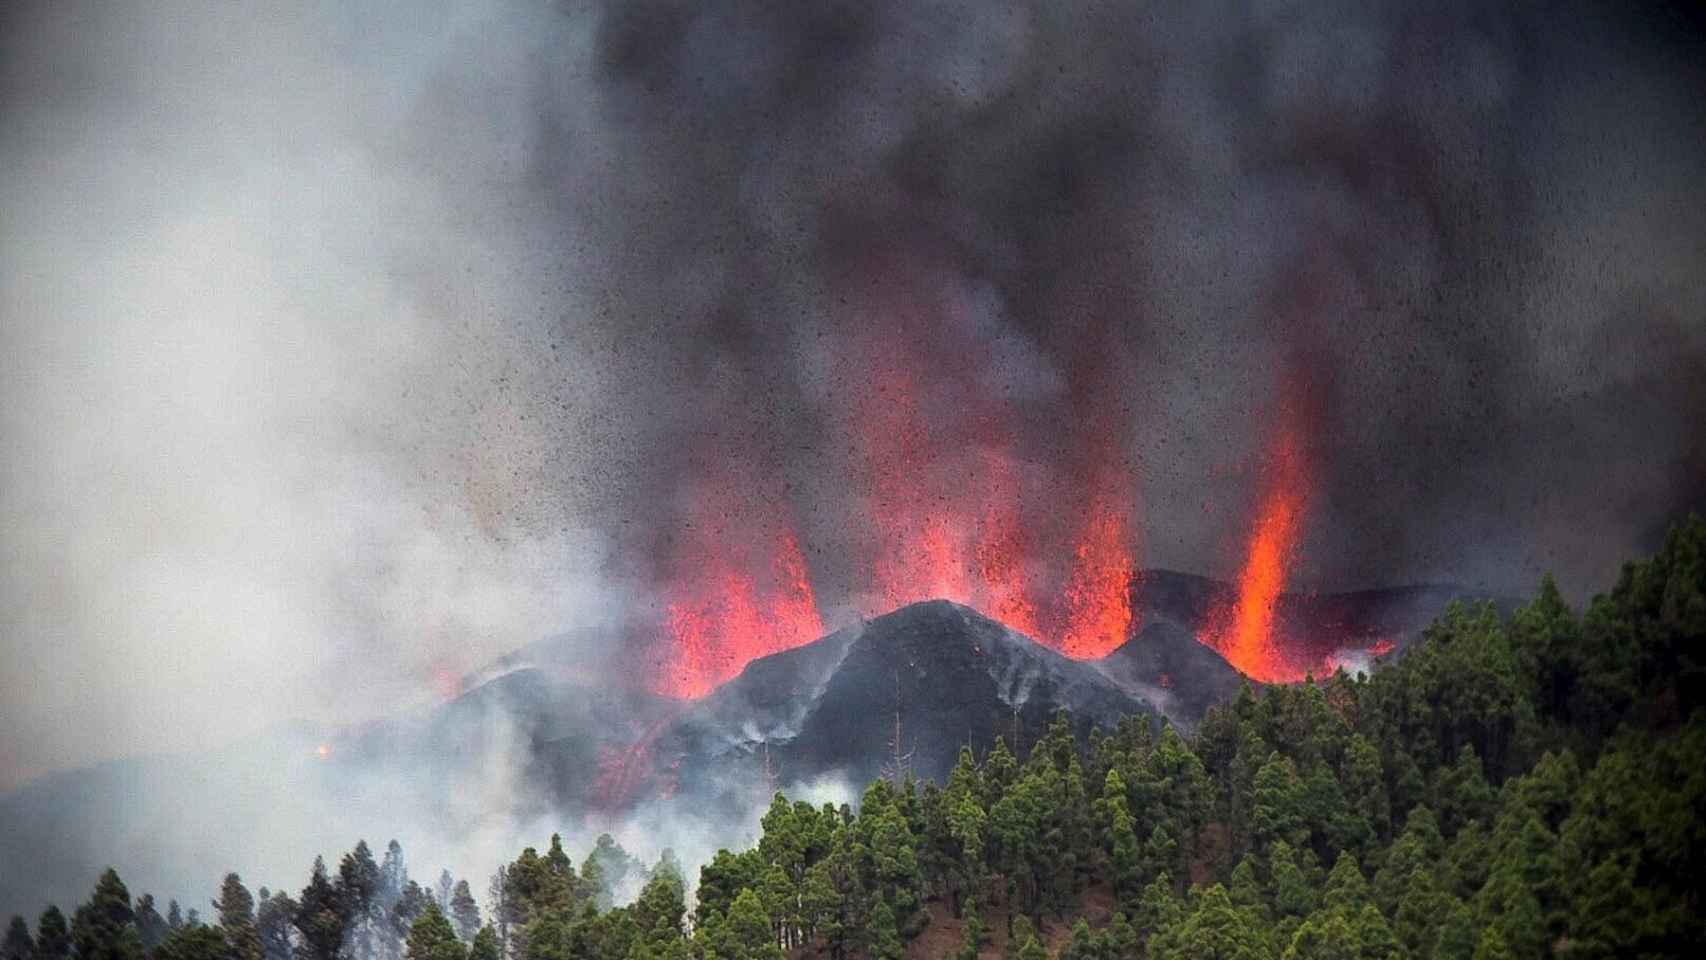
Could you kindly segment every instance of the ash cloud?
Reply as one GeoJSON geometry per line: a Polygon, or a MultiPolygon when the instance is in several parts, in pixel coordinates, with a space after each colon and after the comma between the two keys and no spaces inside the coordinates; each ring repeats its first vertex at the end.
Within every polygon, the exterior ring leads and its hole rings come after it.
{"type": "Polygon", "coordinates": [[[683,532],[711,503],[713,537],[765,539],[782,517],[798,525],[830,627],[855,608],[875,493],[859,436],[907,385],[929,441],[903,480],[930,495],[980,474],[995,448],[1024,487],[1031,563],[1056,563],[1086,490],[1108,475],[1134,499],[1139,564],[1226,576],[1236,571],[1281,399],[1292,389],[1310,398],[1303,440],[1310,490],[1295,586],[1329,589],[1448,579],[1514,594],[1550,568],[1579,597],[1706,493],[1706,124],[1700,26],[1664,7],[1360,4],[475,4],[448,16],[389,1],[263,13],[184,0],[140,7],[94,2],[9,5],[0,28],[0,515],[5,532],[0,568],[0,791],[52,770],[125,755],[245,743],[286,719],[359,724],[431,698],[433,687],[562,629],[606,639],[594,674],[631,674],[683,532]],[[759,524],[714,516],[729,497],[764,504],[759,524]]]}
{"type": "Polygon", "coordinates": [[[1037,562],[1068,549],[1062,529],[1097,467],[1112,466],[1135,495],[1142,564],[1233,574],[1259,489],[1259,468],[1288,389],[1311,397],[1302,439],[1311,488],[1296,587],[1327,589],[1448,579],[1499,592],[1523,592],[1547,569],[1578,595],[1601,584],[1668,519],[1701,501],[1706,451],[1696,426],[1706,408],[1706,286],[1701,273],[1706,129],[1693,105],[1701,87],[1699,31],[1661,7],[1536,13],[1481,5],[1193,5],[1187,10],[1121,5],[695,5],[625,2],[600,11],[585,60],[558,69],[592,81],[595,100],[549,116],[537,156],[537,182],[566,220],[588,228],[606,312],[576,332],[608,345],[627,390],[609,398],[644,456],[622,483],[623,556],[639,564],[666,551],[706,475],[699,458],[744,458],[759,475],[787,478],[787,497],[808,528],[826,604],[857,590],[858,537],[869,519],[849,415],[861,397],[882,396],[887,366],[908,371],[931,434],[917,483],[942,489],[975,475],[981,416],[1003,422],[1012,456],[1046,494],[1027,503],[1037,562]]]}

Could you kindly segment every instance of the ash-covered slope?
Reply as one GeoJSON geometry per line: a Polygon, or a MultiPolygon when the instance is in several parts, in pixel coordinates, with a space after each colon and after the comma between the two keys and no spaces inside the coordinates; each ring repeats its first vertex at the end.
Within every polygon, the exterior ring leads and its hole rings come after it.
{"type": "Polygon", "coordinates": [[[567,807],[573,809],[597,799],[599,766],[605,757],[643,738],[648,730],[679,713],[677,702],[620,684],[596,683],[547,665],[524,666],[491,678],[455,698],[428,711],[393,718],[340,740],[336,745],[337,760],[370,768],[398,767],[415,771],[430,763],[439,776],[471,780],[489,775],[494,766],[502,766],[512,815],[523,816],[567,807]]]}
{"type": "Polygon", "coordinates": [[[1141,621],[1136,633],[1126,643],[1095,664],[1108,678],[1126,691],[1147,698],[1170,719],[1183,728],[1193,728],[1211,706],[1233,699],[1246,679],[1216,651],[1200,643],[1191,629],[1171,618],[1157,617],[1141,621]]]}
{"type": "Polygon", "coordinates": [[[728,796],[747,793],[755,782],[802,783],[833,775],[861,784],[898,763],[922,778],[943,779],[965,743],[986,750],[998,735],[1029,742],[1042,734],[1056,709],[1066,708],[1082,732],[1095,722],[1110,727],[1129,714],[1154,716],[1150,704],[1120,688],[1091,664],[1073,661],[968,608],[944,600],[914,604],[797,649],[755,661],[743,673],[694,706],[652,745],[653,764],[683,790],[702,789],[728,796]]]}

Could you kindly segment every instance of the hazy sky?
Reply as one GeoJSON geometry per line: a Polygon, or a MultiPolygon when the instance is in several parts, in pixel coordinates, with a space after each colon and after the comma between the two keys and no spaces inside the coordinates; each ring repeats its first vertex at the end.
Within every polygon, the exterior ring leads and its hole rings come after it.
{"type": "Polygon", "coordinates": [[[1315,400],[1307,438],[1312,486],[1296,585],[1337,589],[1433,578],[1519,592],[1551,568],[1579,598],[1706,495],[1706,137],[1701,31],[1661,4],[1522,13],[1484,4],[1413,4],[501,3],[426,11],[404,3],[327,3],[282,10],[210,2],[96,3],[8,4],[0,33],[0,791],[44,771],[124,754],[208,747],[293,717],[338,723],[373,717],[534,638],[571,626],[617,622],[665,575],[658,560],[710,458],[745,483],[781,481],[833,603],[850,588],[838,560],[864,508],[842,473],[847,404],[870,389],[874,355],[921,373],[920,403],[940,426],[935,477],[967,456],[966,400],[1001,397],[1018,461],[1070,492],[1083,445],[1103,436],[1140,504],[1139,562],[1225,576],[1234,570],[1277,397],[1300,380],[1315,400]]]}

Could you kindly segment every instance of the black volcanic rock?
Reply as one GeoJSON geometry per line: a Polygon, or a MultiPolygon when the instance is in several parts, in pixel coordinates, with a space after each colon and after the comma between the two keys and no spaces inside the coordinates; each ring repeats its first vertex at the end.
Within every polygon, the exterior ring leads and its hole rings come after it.
{"type": "Polygon", "coordinates": [[[1140,626],[1136,635],[1096,664],[1106,675],[1127,692],[1146,697],[1179,726],[1191,729],[1211,706],[1232,699],[1247,680],[1216,651],[1200,643],[1195,633],[1173,619],[1152,618],[1140,626]]]}
{"type": "Polygon", "coordinates": [[[805,782],[833,774],[861,784],[894,765],[896,716],[898,711],[903,765],[923,779],[944,779],[963,744],[985,751],[998,735],[1028,743],[1040,736],[1058,708],[1068,710],[1081,736],[1095,723],[1111,728],[1124,715],[1154,715],[1150,704],[1126,692],[1090,664],[1071,660],[968,608],[942,600],[914,604],[800,648],[755,661],[742,674],[701,701],[655,744],[654,761],[684,786],[726,784],[734,792],[767,775],[778,782],[805,782]]]}

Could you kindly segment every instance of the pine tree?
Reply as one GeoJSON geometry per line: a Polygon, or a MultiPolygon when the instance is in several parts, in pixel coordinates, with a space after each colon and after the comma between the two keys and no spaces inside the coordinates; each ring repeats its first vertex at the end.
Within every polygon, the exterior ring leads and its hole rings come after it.
{"type": "Polygon", "coordinates": [[[1437,932],[1437,926],[1450,909],[1447,897],[1437,890],[1432,874],[1426,866],[1419,865],[1413,869],[1408,883],[1397,904],[1393,923],[1394,931],[1410,956],[1425,958],[1432,955],[1437,932]]]}
{"type": "Polygon", "coordinates": [[[1384,917],[1371,902],[1364,905],[1351,921],[1354,933],[1362,956],[1374,960],[1397,960],[1405,955],[1404,950],[1384,917]]]}
{"type": "Polygon", "coordinates": [[[1154,878],[1145,888],[1139,899],[1134,922],[1140,934],[1148,939],[1168,929],[1180,921],[1182,914],[1181,907],[1174,895],[1173,884],[1168,874],[1162,873],[1154,878]]]}
{"type": "Polygon", "coordinates": [[[1551,573],[1543,576],[1535,599],[1517,611],[1511,622],[1512,635],[1518,646],[1533,663],[1536,703],[1542,714],[1567,723],[1571,718],[1581,673],[1587,665],[1587,652],[1582,648],[1581,627],[1574,614],[1564,602],[1551,573]]]}
{"type": "Polygon", "coordinates": [[[1258,849],[1264,849],[1275,840],[1282,840],[1294,846],[1301,846],[1307,839],[1304,811],[1304,794],[1303,785],[1291,760],[1275,751],[1256,773],[1252,811],[1252,838],[1258,849]]]}
{"type": "Polygon", "coordinates": [[[448,911],[459,936],[465,941],[471,941],[483,926],[478,905],[466,880],[460,880],[455,883],[449,902],[448,911]]]}
{"type": "Polygon", "coordinates": [[[1178,866],[1178,845],[1164,823],[1157,823],[1144,847],[1143,860],[1145,867],[1145,875],[1151,878],[1175,871],[1178,866]]]}
{"type": "Polygon", "coordinates": [[[1381,867],[1376,873],[1372,889],[1376,902],[1384,911],[1391,912],[1395,910],[1406,887],[1417,869],[1430,869],[1439,862],[1444,850],[1444,841],[1432,812],[1427,806],[1416,806],[1408,814],[1403,831],[1387,852],[1381,867]]]}
{"type": "Polygon", "coordinates": [[[451,925],[434,900],[428,897],[420,916],[412,923],[406,942],[406,960],[465,960],[466,954],[463,946],[451,925]]]}
{"type": "Polygon", "coordinates": [[[1353,857],[1347,853],[1342,853],[1337,860],[1328,878],[1322,902],[1325,909],[1340,911],[1350,915],[1358,913],[1364,905],[1370,902],[1370,895],[1367,883],[1353,857]]]}
{"type": "Polygon", "coordinates": [[[380,905],[383,883],[383,873],[364,840],[359,840],[354,849],[340,860],[336,886],[343,901],[343,910],[348,928],[346,934],[354,960],[373,960],[382,948],[379,940],[382,936],[376,928],[383,920],[383,909],[380,905]]]}
{"type": "Polygon", "coordinates": [[[171,931],[165,919],[156,909],[154,897],[150,894],[144,893],[137,899],[134,911],[134,921],[145,953],[153,953],[171,931]]]}
{"type": "Polygon", "coordinates": [[[726,915],[718,918],[709,945],[720,960],[781,960],[783,954],[774,937],[769,919],[757,894],[749,889],[741,892],[731,904],[726,915]]]}
{"type": "Polygon", "coordinates": [[[755,850],[737,854],[721,848],[707,865],[701,866],[695,913],[695,925],[705,926],[714,918],[725,913],[742,890],[757,886],[762,864],[755,850]]]}
{"type": "Polygon", "coordinates": [[[488,882],[487,901],[491,911],[491,922],[497,935],[499,956],[503,960],[511,960],[511,933],[522,921],[521,904],[514,898],[509,864],[501,864],[494,872],[488,882]]]}
{"type": "Polygon", "coordinates": [[[794,946],[797,912],[795,888],[780,865],[771,864],[766,870],[756,891],[772,924],[773,934],[785,949],[794,946]]]}
{"type": "Polygon", "coordinates": [[[839,956],[843,947],[846,931],[841,921],[845,902],[841,893],[837,888],[830,858],[826,857],[809,868],[802,889],[802,909],[810,936],[821,937],[835,955],[839,956]]]}
{"type": "Polygon", "coordinates": [[[406,946],[406,940],[415,922],[425,913],[428,906],[434,904],[433,896],[413,880],[409,880],[405,885],[401,896],[391,909],[389,923],[393,936],[406,946]]]}
{"type": "Polygon", "coordinates": [[[685,896],[684,881],[671,852],[666,850],[630,909],[643,937],[653,946],[663,946],[684,936],[682,925],[685,912],[685,896]]]}
{"type": "Polygon", "coordinates": [[[1030,919],[1022,914],[1009,919],[1008,941],[1005,956],[1008,960],[1016,960],[1025,944],[1030,941],[1037,939],[1037,931],[1030,919]]]}
{"type": "Polygon", "coordinates": [[[780,868],[792,880],[803,876],[808,840],[795,808],[781,792],[773,793],[769,809],[761,820],[761,835],[759,841],[759,853],[763,860],[780,868]]]}
{"type": "MultiPolygon", "coordinates": [[[[381,960],[401,960],[407,925],[400,928],[394,922],[394,911],[410,883],[403,851],[398,841],[393,839],[388,842],[385,854],[379,866],[378,880],[367,920],[367,926],[374,950],[381,960]]],[[[358,842],[356,849],[358,855],[365,847],[365,842],[358,842]]],[[[355,960],[369,960],[363,956],[355,960]]]]}
{"type": "Polygon", "coordinates": [[[269,894],[263,887],[256,913],[256,929],[265,960],[294,960],[294,920],[299,908],[297,903],[285,893],[269,894]]]}
{"type": "Polygon", "coordinates": [[[1385,838],[1391,834],[1391,808],[1379,751],[1361,732],[1356,732],[1348,739],[1340,774],[1346,801],[1351,809],[1359,811],[1368,818],[1376,838],[1385,838]]]}
{"type": "Polygon", "coordinates": [[[1110,769],[1104,778],[1102,800],[1107,832],[1106,842],[1112,879],[1117,897],[1134,897],[1143,886],[1143,858],[1139,850],[1132,816],[1129,811],[1126,784],[1117,769],[1110,769]]]}
{"type": "Polygon", "coordinates": [[[1229,897],[1235,906],[1267,921],[1269,912],[1267,901],[1258,883],[1255,864],[1253,858],[1247,855],[1234,869],[1230,877],[1228,888],[1229,897]]]}
{"type": "Polygon", "coordinates": [[[346,925],[345,902],[328,877],[323,858],[315,857],[310,880],[301,893],[294,923],[300,937],[300,960],[338,960],[346,925]]]}
{"type": "Polygon", "coordinates": [[[67,923],[63,914],[57,906],[49,905],[38,918],[35,945],[35,960],[67,960],[71,955],[72,945],[67,923]]]}
{"type": "Polygon", "coordinates": [[[598,836],[593,850],[589,852],[582,870],[582,880],[596,892],[590,896],[582,895],[582,902],[593,902],[600,911],[610,910],[614,895],[625,888],[629,877],[640,870],[641,865],[618,844],[610,834],[605,833],[598,836]]]}
{"type": "Polygon", "coordinates": [[[213,903],[226,937],[230,960],[262,960],[263,950],[255,925],[254,900],[235,872],[224,877],[219,897],[213,903]]]}
{"type": "Polygon", "coordinates": [[[961,943],[956,956],[958,960],[976,960],[985,938],[984,927],[978,902],[975,898],[967,901],[963,906],[963,919],[961,943]]]}
{"type": "Polygon", "coordinates": [[[35,942],[30,932],[28,923],[22,916],[14,915],[9,922],[4,941],[0,943],[0,960],[34,960],[35,942]]]}
{"type": "Polygon", "coordinates": [[[1261,931],[1258,920],[1234,906],[1223,887],[1216,884],[1199,893],[1185,918],[1151,943],[1152,954],[1161,960],[1268,960],[1272,952],[1261,931]]]}
{"type": "Polygon", "coordinates": [[[1017,761],[1003,738],[998,736],[990,752],[985,759],[982,771],[983,796],[979,798],[984,810],[990,810],[1004,796],[1006,791],[1018,778],[1019,769],[1017,761]]]}
{"type": "Polygon", "coordinates": [[[1353,928],[1342,912],[1324,910],[1313,914],[1296,930],[1282,956],[1284,960],[1361,960],[1360,943],[1353,928]]]}
{"type": "Polygon", "coordinates": [[[501,960],[501,954],[497,935],[492,925],[488,924],[480,928],[473,939],[467,955],[467,960],[501,960]]]}
{"type": "Polygon", "coordinates": [[[1140,944],[1137,932],[1128,920],[1125,912],[1115,911],[1105,932],[1106,954],[1112,960],[1123,960],[1139,956],[1140,944]]]}
{"type": "Polygon", "coordinates": [[[951,843],[950,867],[947,873],[950,887],[951,909],[957,917],[963,910],[962,898],[978,899],[982,896],[987,871],[985,863],[984,838],[987,828],[987,817],[970,788],[960,791],[949,791],[947,803],[953,804],[947,819],[951,843]]]}
{"type": "Polygon", "coordinates": [[[879,899],[872,910],[868,927],[864,933],[868,942],[868,955],[875,960],[901,960],[904,952],[895,912],[886,900],[879,899]]]}
{"type": "Polygon", "coordinates": [[[1302,918],[1315,910],[1317,903],[1316,891],[1310,886],[1298,866],[1291,846],[1283,841],[1276,841],[1269,847],[1269,872],[1273,893],[1273,903],[1276,914],[1282,917],[1302,918]]]}
{"type": "Polygon", "coordinates": [[[1471,960],[1477,945],[1477,935],[1473,916],[1466,904],[1453,898],[1449,903],[1441,919],[1433,951],[1428,956],[1429,960],[1471,960]]]}
{"type": "Polygon", "coordinates": [[[1098,938],[1093,934],[1084,918],[1080,917],[1074,922],[1067,945],[1059,955],[1059,960],[1097,960],[1101,952],[1098,938]]]}
{"type": "Polygon", "coordinates": [[[134,925],[134,916],[128,891],[115,870],[108,868],[99,878],[90,901],[79,907],[73,917],[70,936],[80,960],[141,960],[143,953],[141,939],[134,925]]]}
{"type": "Polygon", "coordinates": [[[1447,837],[1454,836],[1461,827],[1470,822],[1488,818],[1496,803],[1495,793],[1485,778],[1482,764],[1472,744],[1465,744],[1461,747],[1452,766],[1441,770],[1435,792],[1440,813],[1440,830],[1447,837]]]}

